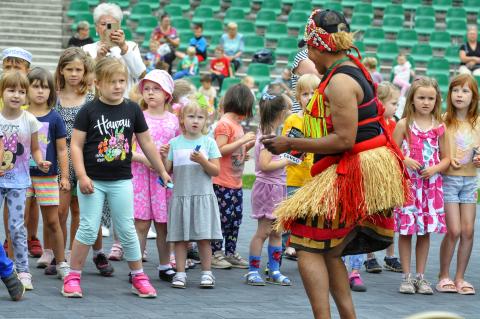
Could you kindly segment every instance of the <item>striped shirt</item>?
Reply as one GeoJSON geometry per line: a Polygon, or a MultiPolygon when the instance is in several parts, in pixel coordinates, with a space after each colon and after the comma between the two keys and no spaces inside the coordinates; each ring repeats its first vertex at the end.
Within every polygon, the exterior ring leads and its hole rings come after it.
{"type": "Polygon", "coordinates": [[[296,90],[297,82],[300,76],[295,73],[295,70],[298,66],[300,62],[308,58],[307,48],[303,50],[298,52],[295,57],[292,66],[291,78],[292,86],[292,90],[294,94],[292,109],[292,113],[297,113],[301,111],[302,108],[298,102],[295,97],[296,95],[296,90]]]}

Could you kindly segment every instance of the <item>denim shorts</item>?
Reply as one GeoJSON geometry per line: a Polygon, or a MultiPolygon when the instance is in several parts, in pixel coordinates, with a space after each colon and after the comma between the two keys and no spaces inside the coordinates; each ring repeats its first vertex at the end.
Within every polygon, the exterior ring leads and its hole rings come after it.
{"type": "Polygon", "coordinates": [[[461,176],[443,175],[443,180],[444,202],[447,203],[475,204],[477,203],[477,189],[478,189],[476,176],[461,176]]]}

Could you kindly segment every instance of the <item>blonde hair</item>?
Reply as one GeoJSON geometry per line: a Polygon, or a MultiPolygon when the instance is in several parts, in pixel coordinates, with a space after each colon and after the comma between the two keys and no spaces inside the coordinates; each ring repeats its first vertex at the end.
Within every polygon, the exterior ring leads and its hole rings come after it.
{"type": "Polygon", "coordinates": [[[384,103],[389,100],[392,96],[394,92],[399,92],[399,90],[397,86],[396,87],[393,83],[386,81],[382,81],[384,82],[379,83],[377,89],[377,96],[380,101],[380,102],[384,103]]]}
{"type": "Polygon", "coordinates": [[[246,85],[250,80],[254,85],[255,83],[255,81],[253,77],[252,76],[248,76],[248,75],[244,77],[241,81],[241,83],[246,85]]]}
{"type": "Polygon", "coordinates": [[[365,57],[362,61],[363,65],[369,69],[377,69],[378,63],[377,59],[374,57],[365,57]]]}
{"type": "Polygon", "coordinates": [[[3,96],[3,92],[8,88],[14,88],[21,87],[21,88],[26,90],[27,93],[29,86],[30,83],[26,75],[20,72],[16,71],[10,72],[5,72],[0,79],[0,92],[1,96],[3,96]]]}
{"type": "Polygon", "coordinates": [[[406,98],[405,107],[403,115],[407,122],[407,132],[409,137],[410,131],[409,127],[412,125],[414,117],[415,112],[414,99],[416,92],[419,88],[434,88],[436,92],[436,99],[432,115],[434,119],[438,123],[442,123],[441,111],[441,107],[442,99],[440,90],[437,82],[435,79],[428,77],[421,77],[414,80],[409,90],[406,98]]]}
{"type": "Polygon", "coordinates": [[[191,96],[188,96],[189,101],[187,105],[183,106],[180,110],[179,115],[178,115],[180,127],[183,133],[185,134],[186,132],[185,123],[184,125],[185,119],[185,115],[190,112],[194,112],[199,111],[203,113],[205,117],[205,122],[204,126],[201,131],[204,136],[208,133],[208,120],[209,116],[207,108],[201,107],[199,103],[197,102],[197,98],[193,95],[189,95],[191,96]]]}
{"type": "Polygon", "coordinates": [[[196,52],[196,50],[194,46],[189,46],[186,51],[186,53],[190,55],[190,54],[194,55],[196,52]]]}
{"type": "MultiPolygon", "coordinates": [[[[128,78],[128,69],[119,59],[111,57],[105,57],[96,63],[95,70],[95,75],[97,83],[104,81],[109,81],[116,74],[120,74],[124,75],[127,80],[128,78]]],[[[102,93],[98,91],[100,90],[96,90],[98,94],[102,93]]]]}
{"type": "Polygon", "coordinates": [[[147,105],[145,103],[143,99],[143,97],[139,90],[138,85],[137,83],[136,85],[132,86],[132,87],[129,92],[129,99],[134,102],[140,105],[140,106],[142,110],[146,110],[147,109],[147,105]]]}
{"type": "Polygon", "coordinates": [[[86,93],[88,88],[88,73],[93,72],[94,61],[81,48],[77,47],[70,47],[65,50],[60,57],[55,73],[55,80],[57,87],[59,91],[64,89],[66,84],[64,75],[62,73],[63,69],[70,63],[78,59],[83,65],[84,69],[84,73],[82,79],[80,83],[80,87],[77,93],[82,95],[86,93]]]}
{"type": "Polygon", "coordinates": [[[300,97],[302,92],[313,89],[315,89],[319,86],[320,82],[320,80],[316,75],[312,74],[303,74],[298,80],[296,88],[295,97],[298,102],[300,101],[300,97]]]}
{"type": "Polygon", "coordinates": [[[172,94],[172,99],[171,103],[178,103],[180,99],[181,98],[196,93],[196,90],[193,84],[193,83],[188,80],[184,79],[174,80],[174,90],[172,94]]]}

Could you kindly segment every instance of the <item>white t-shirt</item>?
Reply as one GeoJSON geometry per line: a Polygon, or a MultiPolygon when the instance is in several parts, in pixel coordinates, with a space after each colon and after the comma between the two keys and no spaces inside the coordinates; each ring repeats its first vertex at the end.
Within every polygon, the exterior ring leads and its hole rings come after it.
{"type": "Polygon", "coordinates": [[[28,188],[31,184],[29,169],[29,163],[31,151],[31,135],[39,130],[42,125],[31,113],[22,110],[22,114],[18,118],[11,120],[5,118],[0,113],[0,130],[3,134],[4,152],[4,156],[2,164],[0,168],[5,171],[5,175],[0,177],[0,188],[28,188]]]}
{"type": "Polygon", "coordinates": [[[396,65],[393,69],[394,75],[399,78],[406,82],[408,82],[410,81],[411,71],[411,65],[408,61],[402,65],[396,65]]]}

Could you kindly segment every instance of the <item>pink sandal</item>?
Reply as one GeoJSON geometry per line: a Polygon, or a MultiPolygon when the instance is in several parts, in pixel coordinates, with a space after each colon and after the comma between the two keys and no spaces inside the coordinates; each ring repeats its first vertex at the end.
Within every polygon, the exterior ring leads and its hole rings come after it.
{"type": "Polygon", "coordinates": [[[439,292],[446,293],[453,293],[457,292],[457,289],[455,283],[449,278],[444,278],[440,280],[436,286],[436,290],[439,292]]]}
{"type": "Polygon", "coordinates": [[[466,281],[462,280],[463,281],[460,281],[455,284],[457,293],[463,295],[475,295],[475,290],[473,286],[473,285],[466,281]]]}
{"type": "Polygon", "coordinates": [[[108,259],[112,261],[121,261],[123,258],[123,250],[122,246],[118,243],[114,243],[109,254],[108,259]]]}

